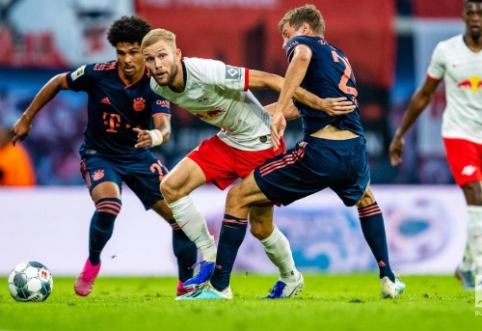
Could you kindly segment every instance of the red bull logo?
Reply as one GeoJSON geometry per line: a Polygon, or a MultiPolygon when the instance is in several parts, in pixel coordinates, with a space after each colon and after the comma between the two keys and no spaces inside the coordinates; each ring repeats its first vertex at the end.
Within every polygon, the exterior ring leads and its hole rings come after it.
{"type": "Polygon", "coordinates": [[[215,109],[213,110],[207,111],[207,113],[208,117],[212,118],[222,114],[226,112],[225,110],[219,109],[215,109]]]}
{"type": "Polygon", "coordinates": [[[226,111],[217,107],[217,108],[212,110],[208,110],[205,114],[196,114],[195,116],[201,119],[206,121],[219,116],[220,115],[224,114],[226,111]]]}
{"type": "Polygon", "coordinates": [[[468,89],[472,92],[477,92],[481,90],[482,88],[482,79],[478,76],[471,76],[466,80],[462,81],[457,84],[457,87],[462,88],[468,89]]]}

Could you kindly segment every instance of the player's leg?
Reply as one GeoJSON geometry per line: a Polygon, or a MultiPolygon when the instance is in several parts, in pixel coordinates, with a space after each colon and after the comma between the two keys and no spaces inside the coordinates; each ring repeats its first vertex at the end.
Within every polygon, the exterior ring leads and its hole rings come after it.
{"type": "MultiPolygon", "coordinates": [[[[213,272],[211,279],[204,284],[195,292],[189,295],[177,298],[179,300],[232,299],[233,295],[229,283],[229,279],[238,250],[245,236],[247,227],[250,204],[253,200],[247,199],[245,193],[249,194],[245,191],[247,187],[255,188],[249,179],[251,175],[244,179],[244,180],[232,187],[228,193],[226,208],[218,245],[218,256],[216,259],[216,267],[213,272]],[[239,197],[238,204],[233,203],[239,197]]],[[[258,199],[266,202],[267,198],[263,196],[262,192],[258,192],[258,199]]]]}
{"type": "Polygon", "coordinates": [[[275,224],[273,224],[273,215],[274,209],[272,204],[264,204],[253,206],[250,210],[249,216],[251,233],[263,244],[265,252],[274,265],[279,269],[280,277],[275,286],[275,290],[270,295],[276,298],[281,296],[286,297],[291,297],[301,291],[304,285],[302,274],[296,268],[289,242],[288,240],[275,224]]]}
{"type": "MultiPolygon", "coordinates": [[[[196,169],[204,174],[203,179],[203,183],[208,182],[212,183],[223,190],[240,177],[236,167],[237,163],[246,164],[251,164],[251,159],[260,155],[256,152],[253,153],[240,151],[228,145],[216,136],[202,142],[199,147],[188,155],[189,161],[195,165],[196,169]],[[238,153],[248,153],[252,158],[246,157],[238,159],[238,153]]],[[[185,282],[185,287],[198,287],[208,281],[214,270],[216,258],[216,253],[214,250],[210,257],[203,253],[204,260],[200,264],[200,268],[197,274],[191,279],[185,282]]],[[[221,230],[220,242],[229,245],[231,250],[237,251],[243,239],[246,229],[247,221],[235,224],[240,227],[240,231],[228,232],[221,230]]],[[[169,200],[166,195],[166,199],[169,200]]]]}
{"type": "MultiPolygon", "coordinates": [[[[293,276],[298,283],[292,291],[284,282],[278,281],[272,291],[273,296],[277,298],[289,297],[298,293],[304,284],[301,274],[296,271],[287,239],[272,222],[273,212],[272,201],[281,201],[284,205],[304,196],[305,192],[301,192],[293,194],[287,192],[288,188],[279,183],[292,184],[298,186],[300,182],[292,183],[294,177],[289,175],[291,171],[298,171],[297,167],[302,161],[300,157],[296,158],[297,162],[284,162],[288,159],[293,159],[293,155],[300,155],[299,150],[304,151],[305,145],[302,144],[287,152],[270,159],[263,165],[252,172],[240,182],[233,186],[228,193],[223,224],[226,229],[226,233],[230,233],[229,224],[233,222],[245,222],[249,218],[253,235],[262,241],[268,256],[287,278],[293,276]],[[270,198],[264,193],[270,192],[270,198]],[[263,189],[257,184],[262,183],[263,189]],[[292,270],[294,275],[289,275],[292,270]],[[266,202],[270,204],[267,208],[266,202]]],[[[225,273],[224,277],[219,277],[224,269],[231,270],[237,250],[232,255],[229,259],[222,261],[225,249],[221,250],[222,241],[220,237],[218,252],[218,258],[216,264],[222,263],[222,268],[215,270],[211,282],[213,286],[220,290],[229,283],[229,273],[225,273]]]]}
{"type": "MultiPolygon", "coordinates": [[[[231,218],[247,218],[249,213],[249,219],[253,236],[260,240],[264,247],[266,253],[269,258],[278,268],[280,272],[280,278],[272,289],[270,295],[265,298],[272,299],[287,298],[295,295],[301,292],[304,284],[302,275],[296,269],[289,243],[287,239],[283,234],[273,223],[273,205],[258,184],[258,182],[264,182],[263,187],[270,187],[269,191],[273,194],[277,192],[273,197],[275,201],[279,201],[278,197],[284,195],[285,198],[292,199],[296,199],[301,197],[292,198],[288,195],[283,193],[285,188],[275,184],[275,186],[268,186],[272,183],[279,183],[283,182],[283,175],[288,171],[289,166],[274,172],[268,174],[262,178],[258,168],[241,182],[232,187],[228,193],[226,205],[225,220],[231,218]]],[[[216,269],[211,282],[216,289],[216,281],[219,271],[223,270],[225,266],[223,264],[223,269],[216,269]]],[[[281,156],[267,162],[268,165],[272,161],[274,164],[284,156],[281,156]]],[[[219,243],[217,265],[221,253],[221,240],[219,243]]],[[[229,282],[229,273],[226,278],[225,282],[229,282]]],[[[285,204],[290,203],[295,200],[288,200],[285,204]]]]}
{"type": "Polygon", "coordinates": [[[159,186],[163,179],[169,172],[152,153],[147,153],[146,155],[132,160],[122,165],[123,174],[123,178],[128,186],[137,196],[143,204],[146,210],[152,209],[169,223],[173,228],[173,247],[174,253],[177,259],[179,276],[177,290],[177,295],[181,295],[187,293],[182,286],[184,282],[193,276],[192,267],[196,262],[197,252],[196,246],[185,234],[179,227],[174,219],[173,215],[164,198],[160,191],[159,186]]]}
{"type": "Polygon", "coordinates": [[[468,216],[467,227],[467,239],[462,260],[458,265],[455,273],[457,278],[461,281],[464,289],[473,290],[475,286],[472,268],[474,262],[479,273],[482,273],[482,191],[481,184],[482,178],[481,165],[482,161],[479,155],[482,151],[482,146],[473,143],[462,139],[451,139],[443,138],[448,162],[456,182],[462,189],[467,203],[467,212],[468,216]]]}
{"type": "Polygon", "coordinates": [[[206,221],[201,213],[197,208],[189,195],[196,188],[203,185],[207,182],[205,174],[199,165],[187,156],[177,164],[167,176],[162,180],[160,188],[163,195],[178,225],[191,241],[194,242],[201,253],[204,261],[212,262],[213,267],[216,257],[216,247],[207,227],[206,221]]]}
{"type": "Polygon", "coordinates": [[[342,200],[345,205],[350,207],[356,205],[358,209],[361,226],[363,234],[378,264],[382,281],[382,297],[393,297],[404,290],[405,286],[401,281],[397,280],[390,266],[387,241],[386,236],[383,215],[369,186],[370,176],[370,170],[368,164],[365,139],[361,137],[351,139],[332,141],[327,141],[321,140],[320,144],[324,145],[321,153],[325,155],[323,166],[330,169],[327,173],[327,179],[331,182],[329,186],[342,200]],[[387,286],[383,287],[386,282],[387,286]]]}
{"type": "Polygon", "coordinates": [[[357,202],[356,206],[357,206],[363,234],[376,260],[379,267],[379,273],[380,279],[386,276],[392,281],[395,282],[395,276],[390,266],[388,252],[388,248],[385,229],[384,221],[382,213],[376,201],[369,185],[367,185],[364,193],[361,199],[357,202]]]}
{"type": "Polygon", "coordinates": [[[115,220],[121,209],[122,204],[121,200],[120,183],[120,176],[110,166],[108,162],[96,157],[92,157],[83,161],[81,165],[82,174],[90,191],[92,199],[95,203],[96,209],[91,219],[89,235],[89,256],[82,271],[76,280],[74,287],[75,291],[78,295],[85,296],[89,294],[92,290],[93,284],[100,270],[101,265],[100,256],[103,249],[108,241],[111,237],[113,232],[115,220]]]}
{"type": "MultiPolygon", "coordinates": [[[[249,173],[249,175],[230,189],[228,193],[222,231],[219,242],[218,254],[221,254],[221,246],[226,253],[215,261],[223,269],[231,270],[238,250],[246,231],[246,226],[251,207],[271,201],[258,185],[251,170],[245,174],[240,171],[238,174],[243,177],[249,173]],[[237,240],[232,240],[231,236],[237,237],[237,240]]],[[[206,285],[194,293],[185,297],[181,297],[180,300],[219,299],[232,299],[232,294],[229,286],[223,290],[222,288],[226,286],[226,278],[230,274],[224,274],[221,284],[217,283],[219,280],[214,280],[219,289],[214,288],[212,282],[207,282],[206,285]]],[[[298,155],[298,145],[287,155],[282,154],[269,160],[263,165],[271,169],[282,171],[278,164],[280,162],[286,165],[285,159],[291,159],[293,153],[298,155]]],[[[296,200],[291,194],[287,194],[283,189],[277,190],[277,186],[269,191],[277,191],[280,195],[273,195],[275,201],[279,201],[288,204],[296,200]]],[[[266,223],[268,230],[264,232],[268,233],[272,233],[272,221],[271,218],[266,223]]],[[[258,155],[250,151],[244,158],[252,160],[258,155]]],[[[219,271],[217,267],[212,276],[216,278],[219,271]]],[[[271,182],[276,182],[276,177],[273,173],[269,178],[273,177],[271,182]]],[[[267,159],[264,154],[261,164],[267,159]]],[[[293,183],[288,184],[298,185],[298,182],[293,183]]],[[[258,167],[254,173],[258,172],[258,167]]],[[[236,155],[230,155],[236,158],[236,155]]],[[[299,157],[295,160],[301,160],[299,157]]],[[[239,158],[237,161],[242,162],[239,158]]],[[[271,173],[269,170],[266,174],[271,173]]],[[[265,215],[272,215],[264,213],[265,215]]]]}
{"type": "Polygon", "coordinates": [[[476,270],[476,274],[482,274],[482,181],[475,181],[462,185],[461,187],[467,202],[468,217],[467,226],[467,245],[469,250],[465,249],[464,259],[459,265],[457,275],[461,280],[465,289],[472,290],[476,287],[473,281],[472,262],[475,264],[476,270]]]}
{"type": "MultiPolygon", "coordinates": [[[[241,202],[236,206],[243,208],[248,205],[249,220],[251,227],[251,233],[262,242],[268,255],[281,271],[283,280],[294,282],[300,277],[295,268],[288,242],[279,230],[273,226],[273,203],[253,204],[249,201],[241,202]]],[[[229,286],[230,275],[239,249],[244,239],[247,229],[246,208],[242,211],[235,211],[236,214],[231,214],[228,207],[223,219],[218,245],[218,253],[216,261],[216,268],[211,279],[212,286],[221,292],[229,286]]],[[[228,204],[237,199],[246,199],[245,195],[240,194],[240,192],[250,194],[254,192],[258,192],[260,201],[268,200],[261,191],[254,180],[252,170],[281,153],[277,151],[270,149],[252,152],[233,150],[229,154],[229,158],[232,162],[231,167],[244,180],[228,192],[228,204]]],[[[281,151],[285,149],[283,144],[281,151]]]]}
{"type": "Polygon", "coordinates": [[[172,240],[173,252],[177,259],[178,269],[178,278],[177,295],[183,295],[189,292],[184,287],[184,282],[193,277],[193,270],[192,266],[196,263],[198,250],[194,242],[191,241],[178,225],[175,220],[170,209],[163,198],[150,207],[166,220],[171,225],[173,235],[172,240]]]}
{"type": "Polygon", "coordinates": [[[382,298],[393,298],[405,290],[405,284],[398,279],[396,277],[390,266],[388,248],[383,215],[368,184],[363,195],[356,205],[358,209],[359,217],[363,234],[377,262],[379,269],[379,276],[382,281],[382,287],[381,294],[382,298]]]}

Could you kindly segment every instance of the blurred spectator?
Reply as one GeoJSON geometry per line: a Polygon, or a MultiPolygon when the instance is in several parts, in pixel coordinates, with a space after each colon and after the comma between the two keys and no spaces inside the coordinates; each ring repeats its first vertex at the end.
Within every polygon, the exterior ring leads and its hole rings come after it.
{"type": "Polygon", "coordinates": [[[36,184],[35,176],[30,158],[27,151],[18,143],[15,147],[10,143],[13,136],[11,129],[5,126],[0,126],[0,186],[32,186],[36,184]]]}

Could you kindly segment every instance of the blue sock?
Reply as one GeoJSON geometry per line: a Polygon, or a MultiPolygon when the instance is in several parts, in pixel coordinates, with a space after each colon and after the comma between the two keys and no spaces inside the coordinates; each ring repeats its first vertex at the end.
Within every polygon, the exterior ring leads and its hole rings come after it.
{"type": "Polygon", "coordinates": [[[211,281],[212,286],[219,291],[226,289],[229,285],[230,277],[238,250],[242,243],[246,234],[248,221],[246,219],[242,219],[229,215],[225,214],[222,224],[217,252],[216,265],[211,281]]]}
{"type": "Polygon", "coordinates": [[[89,239],[89,259],[92,265],[97,265],[100,261],[100,255],[107,242],[111,237],[113,232],[115,220],[121,209],[122,204],[121,200],[114,198],[105,198],[99,200],[96,204],[96,210],[91,220],[89,239]]]}
{"type": "Polygon", "coordinates": [[[376,201],[374,204],[364,207],[358,209],[361,226],[364,236],[378,264],[380,272],[380,278],[387,276],[391,281],[395,282],[395,276],[390,266],[387,242],[383,218],[382,213],[376,201]]]}
{"type": "Polygon", "coordinates": [[[192,266],[196,263],[197,259],[197,255],[198,251],[195,243],[190,240],[178,225],[175,220],[169,220],[167,221],[173,229],[173,248],[174,254],[177,259],[179,281],[184,282],[193,277],[193,270],[192,266]]]}

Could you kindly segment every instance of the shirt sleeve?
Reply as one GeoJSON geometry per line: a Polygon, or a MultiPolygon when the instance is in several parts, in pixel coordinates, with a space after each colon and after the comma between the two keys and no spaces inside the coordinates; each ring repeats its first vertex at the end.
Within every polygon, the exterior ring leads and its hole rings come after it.
{"type": "Polygon", "coordinates": [[[189,59],[189,69],[202,83],[214,86],[220,89],[242,91],[247,91],[249,86],[249,70],[246,68],[227,65],[221,61],[202,59],[189,59]]]}
{"type": "Polygon", "coordinates": [[[311,48],[311,46],[310,45],[306,43],[306,41],[301,38],[300,38],[295,37],[288,41],[288,42],[285,47],[285,51],[288,62],[290,62],[293,54],[294,50],[298,45],[303,44],[311,48]]]}
{"type": "Polygon", "coordinates": [[[83,65],[75,70],[67,73],[66,78],[67,84],[70,90],[77,91],[86,91],[90,89],[92,84],[92,78],[94,74],[93,65],[83,65]]]}
{"type": "Polygon", "coordinates": [[[167,115],[171,115],[170,102],[162,97],[153,92],[152,94],[151,103],[151,115],[153,116],[159,114],[167,115]]]}
{"type": "Polygon", "coordinates": [[[446,68],[444,54],[442,45],[439,43],[434,50],[433,54],[432,55],[431,61],[427,70],[427,75],[431,78],[437,80],[441,80],[444,76],[446,68]]]}

